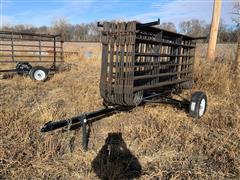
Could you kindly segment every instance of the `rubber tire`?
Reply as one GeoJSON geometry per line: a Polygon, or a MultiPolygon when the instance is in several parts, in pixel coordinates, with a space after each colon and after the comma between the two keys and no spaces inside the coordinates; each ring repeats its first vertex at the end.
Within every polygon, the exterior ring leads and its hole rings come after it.
{"type": "Polygon", "coordinates": [[[192,95],[189,108],[189,112],[190,116],[196,119],[200,119],[205,113],[207,109],[207,97],[205,93],[200,91],[199,91],[197,92],[196,92],[192,95]],[[201,102],[204,98],[205,102],[205,107],[204,111],[202,115],[199,114],[200,106],[201,102]]]}
{"type": "Polygon", "coordinates": [[[30,70],[29,75],[32,80],[37,81],[41,81],[42,82],[46,80],[48,76],[49,70],[41,66],[38,66],[34,67],[30,70]],[[34,73],[38,70],[42,70],[45,74],[46,75],[44,79],[40,80],[38,80],[34,77],[34,73]]]}

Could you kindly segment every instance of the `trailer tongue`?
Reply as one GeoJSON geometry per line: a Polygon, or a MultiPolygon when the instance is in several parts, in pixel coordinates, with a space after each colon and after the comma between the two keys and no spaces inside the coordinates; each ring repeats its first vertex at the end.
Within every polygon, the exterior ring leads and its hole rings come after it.
{"type": "Polygon", "coordinates": [[[158,21],[142,24],[135,21],[131,22],[125,22],[117,23],[107,22],[97,24],[103,28],[101,40],[102,42],[102,58],[100,84],[100,94],[103,99],[104,108],[97,111],[82,114],[78,116],[69,119],[46,123],[42,128],[40,132],[47,132],[67,126],[71,127],[77,124],[83,128],[83,148],[87,150],[89,132],[89,124],[97,120],[118,112],[129,111],[135,107],[149,103],[163,103],[172,104],[188,110],[190,115],[195,118],[201,118],[206,111],[207,103],[207,98],[204,92],[196,92],[192,95],[191,100],[184,99],[180,100],[172,98],[173,94],[180,96],[179,94],[182,90],[191,88],[193,81],[193,69],[195,49],[196,40],[199,39],[172,32],[167,31],[152,26],[159,25],[159,19],[158,21]]]}

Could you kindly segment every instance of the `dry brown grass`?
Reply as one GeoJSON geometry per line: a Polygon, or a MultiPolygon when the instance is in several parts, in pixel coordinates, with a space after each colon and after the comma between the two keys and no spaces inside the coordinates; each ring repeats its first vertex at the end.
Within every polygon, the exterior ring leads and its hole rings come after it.
{"type": "Polygon", "coordinates": [[[135,108],[132,112],[116,114],[94,123],[92,127],[88,152],[83,152],[81,145],[81,130],[62,132],[61,130],[45,134],[39,132],[41,126],[47,121],[70,117],[85,112],[95,110],[101,107],[102,101],[99,94],[99,85],[100,59],[94,58],[89,60],[76,56],[69,56],[66,60],[71,66],[71,70],[59,73],[45,83],[36,83],[27,78],[17,76],[9,80],[0,80],[0,158],[0,179],[98,179],[91,167],[91,163],[97,155],[103,145],[109,132],[122,132],[124,140],[129,150],[136,156],[142,167],[141,179],[240,179],[240,121],[239,80],[235,80],[232,76],[231,63],[221,62],[207,62],[202,59],[197,58],[195,68],[195,85],[192,91],[186,91],[185,94],[189,94],[195,90],[205,90],[209,99],[208,113],[199,121],[193,121],[185,112],[168,105],[149,105],[135,108]]]}

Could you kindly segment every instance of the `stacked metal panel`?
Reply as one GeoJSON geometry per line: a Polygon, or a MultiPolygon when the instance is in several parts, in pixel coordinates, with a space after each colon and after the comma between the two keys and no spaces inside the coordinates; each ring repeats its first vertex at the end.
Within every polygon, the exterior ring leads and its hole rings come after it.
{"type": "Polygon", "coordinates": [[[182,83],[188,82],[192,80],[193,65],[195,49],[195,43],[194,38],[176,33],[167,31],[154,27],[133,21],[134,22],[124,22],[118,23],[104,22],[101,41],[102,41],[102,60],[100,86],[100,92],[102,97],[106,103],[114,105],[133,106],[140,104],[145,94],[149,91],[164,91],[176,88],[180,88],[182,83]]]}

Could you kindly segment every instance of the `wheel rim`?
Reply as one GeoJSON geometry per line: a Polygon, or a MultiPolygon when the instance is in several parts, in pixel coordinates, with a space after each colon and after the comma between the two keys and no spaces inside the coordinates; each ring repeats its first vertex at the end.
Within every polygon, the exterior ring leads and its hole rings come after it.
{"type": "Polygon", "coordinates": [[[203,116],[204,112],[205,112],[206,104],[206,100],[204,99],[202,99],[200,103],[199,112],[199,117],[203,116]]]}
{"type": "Polygon", "coordinates": [[[46,73],[42,70],[37,70],[34,72],[34,76],[35,80],[39,81],[43,81],[46,77],[46,73]]]}

